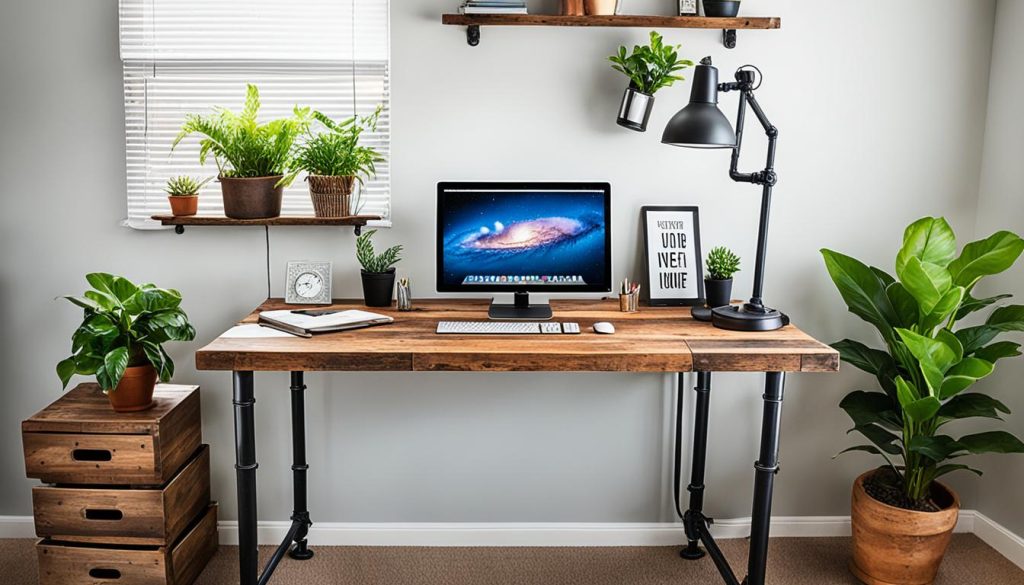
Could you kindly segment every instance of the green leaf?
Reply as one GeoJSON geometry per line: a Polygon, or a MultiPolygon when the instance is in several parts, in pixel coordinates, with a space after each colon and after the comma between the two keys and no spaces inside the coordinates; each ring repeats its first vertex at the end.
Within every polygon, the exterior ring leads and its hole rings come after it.
{"type": "Polygon", "coordinates": [[[922,395],[919,391],[913,384],[909,383],[901,376],[896,378],[897,395],[898,401],[903,408],[919,399],[922,395]]]}
{"type": "Polygon", "coordinates": [[[856,259],[828,249],[821,250],[829,274],[847,305],[849,311],[875,326],[887,343],[895,340],[891,324],[897,321],[896,312],[886,294],[883,284],[871,269],[856,259]]]}
{"type": "Polygon", "coordinates": [[[901,283],[895,282],[886,287],[886,293],[899,319],[892,324],[899,326],[908,328],[917,324],[920,316],[919,309],[917,302],[901,283]]]}
{"type": "Polygon", "coordinates": [[[1018,351],[1022,344],[1008,341],[1000,341],[981,348],[974,352],[974,356],[989,362],[994,363],[1000,359],[1020,356],[1022,352],[1018,351]]]}
{"type": "Polygon", "coordinates": [[[990,431],[964,436],[959,439],[959,443],[973,454],[992,453],[1024,453],[1024,444],[1016,436],[1004,431],[990,431]]]}
{"type": "Polygon", "coordinates": [[[997,309],[990,314],[984,325],[960,329],[956,333],[964,348],[964,353],[969,355],[987,344],[1001,333],[1011,331],[1024,331],[1024,305],[1008,305],[997,309]]]}
{"type": "Polygon", "coordinates": [[[103,307],[92,299],[72,296],[63,296],[63,298],[84,309],[94,311],[102,311],[103,307]]]}
{"type": "Polygon", "coordinates": [[[170,289],[155,289],[140,289],[124,303],[125,309],[134,314],[140,314],[144,312],[154,312],[163,310],[176,308],[180,305],[181,299],[180,293],[170,289]]]}
{"type": "Polygon", "coordinates": [[[77,367],[76,364],[75,357],[71,356],[59,362],[56,367],[56,372],[62,383],[62,387],[66,388],[71,378],[76,372],[77,367]]]}
{"type": "Polygon", "coordinates": [[[934,418],[942,405],[938,398],[931,396],[927,396],[911,403],[903,407],[904,412],[910,420],[917,423],[921,423],[929,421],[934,418]]]}
{"type": "Polygon", "coordinates": [[[170,380],[173,374],[173,363],[162,347],[154,343],[144,342],[142,345],[148,360],[156,369],[161,382],[166,382],[170,380]]]}
{"type": "Polygon", "coordinates": [[[118,301],[110,295],[98,291],[91,290],[83,292],[83,296],[93,301],[106,311],[111,311],[121,306],[119,301],[118,301]]]}
{"type": "Polygon", "coordinates": [[[927,337],[906,329],[898,328],[897,332],[910,351],[921,363],[933,366],[941,373],[945,373],[948,368],[959,360],[957,349],[961,345],[952,346],[947,339],[935,339],[927,337]]]}
{"type": "Polygon", "coordinates": [[[1012,294],[1001,294],[991,297],[977,299],[969,295],[966,296],[959,309],[956,315],[956,320],[960,320],[972,313],[985,308],[1001,300],[1012,297],[1012,294]]]}
{"type": "Polygon", "coordinates": [[[1012,232],[1002,231],[993,234],[987,238],[967,244],[958,258],[954,260],[948,265],[949,271],[955,283],[970,290],[982,276],[994,275],[1004,271],[1011,267],[1024,250],[1024,240],[1012,232]]]}
{"type": "Polygon", "coordinates": [[[867,438],[881,450],[886,453],[894,455],[899,455],[902,451],[900,447],[896,444],[900,439],[900,437],[876,424],[867,424],[863,425],[858,425],[847,432],[859,432],[867,438]]]}
{"type": "Polygon", "coordinates": [[[920,330],[925,331],[930,331],[946,321],[960,305],[967,291],[962,287],[956,286],[949,289],[940,299],[930,313],[922,318],[920,322],[920,330]]]}
{"type": "Polygon", "coordinates": [[[111,297],[116,299],[113,288],[113,284],[115,277],[113,274],[97,272],[97,273],[88,273],[85,278],[90,285],[98,291],[102,293],[107,294],[111,297]]]}
{"type": "Polygon", "coordinates": [[[936,467],[930,476],[932,481],[951,472],[961,470],[966,470],[976,474],[980,477],[984,474],[979,470],[963,464],[947,464],[936,467]]]}
{"type": "Polygon", "coordinates": [[[894,401],[886,394],[877,392],[853,391],[845,396],[839,405],[850,417],[856,426],[874,423],[896,430],[902,430],[902,422],[894,401]]]}
{"type": "Polygon", "coordinates": [[[109,388],[104,389],[114,388],[120,381],[123,376],[128,364],[129,357],[127,348],[123,347],[118,347],[107,353],[104,359],[103,368],[110,383],[109,388]]]}
{"type": "Polygon", "coordinates": [[[952,261],[956,252],[956,241],[954,232],[944,218],[925,217],[914,222],[905,229],[902,247],[898,253],[896,263],[897,274],[901,273],[910,258],[916,258],[922,262],[929,263],[944,267],[952,261]]]}
{"type": "Polygon", "coordinates": [[[845,453],[859,451],[865,452],[878,455],[883,455],[883,453],[876,447],[872,445],[858,445],[856,446],[852,446],[844,449],[832,457],[833,459],[845,453]]]}
{"type": "Polygon", "coordinates": [[[978,380],[991,374],[994,368],[994,364],[972,356],[964,359],[949,369],[941,385],[940,398],[944,400],[949,399],[970,386],[978,380]]]}
{"type": "Polygon", "coordinates": [[[952,420],[975,417],[1001,419],[999,413],[1010,414],[1009,409],[1001,402],[984,394],[976,393],[958,394],[939,408],[938,416],[944,418],[952,420]]]}
{"type": "Polygon", "coordinates": [[[962,444],[951,437],[944,435],[927,436],[925,435],[916,435],[908,442],[907,447],[910,452],[920,454],[936,462],[940,462],[963,453],[967,448],[962,444]]]}
{"type": "Polygon", "coordinates": [[[902,270],[897,273],[903,285],[916,301],[922,318],[932,313],[936,306],[952,285],[952,280],[948,271],[940,265],[920,261],[916,256],[912,256],[907,261],[902,270]]]}
{"type": "Polygon", "coordinates": [[[859,342],[849,339],[845,339],[830,345],[840,353],[842,361],[873,375],[878,375],[895,369],[895,363],[890,355],[886,352],[871,348],[859,342]]]}

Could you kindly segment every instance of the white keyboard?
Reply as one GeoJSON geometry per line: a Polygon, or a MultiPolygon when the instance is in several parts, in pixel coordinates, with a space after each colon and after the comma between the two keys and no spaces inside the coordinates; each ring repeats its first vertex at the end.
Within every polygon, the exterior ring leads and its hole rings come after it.
{"type": "Polygon", "coordinates": [[[564,323],[554,322],[486,321],[440,321],[435,333],[442,334],[580,334],[580,329],[578,323],[568,322],[564,323]]]}

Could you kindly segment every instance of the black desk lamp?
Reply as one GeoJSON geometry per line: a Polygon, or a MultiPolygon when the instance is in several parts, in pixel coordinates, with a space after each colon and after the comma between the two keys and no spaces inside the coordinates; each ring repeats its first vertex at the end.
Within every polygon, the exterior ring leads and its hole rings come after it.
{"type": "Polygon", "coordinates": [[[752,298],[741,306],[727,306],[693,310],[694,318],[712,321],[713,325],[725,329],[744,331],[768,331],[778,329],[789,323],[789,318],[777,310],[765,307],[762,301],[763,279],[771,194],[777,178],[774,168],[774,161],[777,130],[768,120],[754,96],[755,68],[746,65],[735,72],[735,82],[718,84],[718,70],[711,63],[711,57],[705,57],[695,69],[689,104],[670,119],[663,133],[662,142],[669,145],[703,148],[732,148],[732,155],[729,175],[734,181],[763,185],[757,250],[752,298]],[[764,129],[768,138],[767,161],[764,171],[749,173],[737,172],[746,108],[748,103],[764,129]],[[718,91],[726,92],[735,90],[741,92],[735,132],[717,106],[718,91]]]}

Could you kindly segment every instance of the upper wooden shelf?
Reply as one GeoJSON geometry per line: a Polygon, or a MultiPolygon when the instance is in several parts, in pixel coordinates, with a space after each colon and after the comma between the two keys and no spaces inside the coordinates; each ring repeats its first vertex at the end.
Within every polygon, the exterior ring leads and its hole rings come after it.
{"type": "Polygon", "coordinates": [[[154,215],[152,219],[160,221],[162,225],[173,225],[177,233],[183,233],[185,226],[301,226],[305,225],[320,226],[354,226],[356,235],[360,233],[361,227],[366,225],[370,221],[378,220],[382,217],[375,215],[361,215],[332,218],[308,216],[283,216],[261,219],[234,219],[223,216],[204,216],[200,215],[188,216],[154,215]]]}
{"type": "Polygon", "coordinates": [[[467,26],[467,42],[474,47],[479,43],[479,26],[582,26],[717,29],[723,30],[723,42],[727,48],[735,48],[735,30],[740,29],[777,29],[781,27],[781,17],[735,17],[731,18],[690,16],[618,15],[573,16],[538,14],[442,14],[442,24],[467,26]]]}

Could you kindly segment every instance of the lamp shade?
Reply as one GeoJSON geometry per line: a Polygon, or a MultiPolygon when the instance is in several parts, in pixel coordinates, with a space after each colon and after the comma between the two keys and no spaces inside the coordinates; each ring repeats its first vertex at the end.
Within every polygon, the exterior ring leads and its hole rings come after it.
{"type": "Polygon", "coordinates": [[[731,148],[735,146],[736,138],[732,126],[717,106],[718,82],[718,70],[710,64],[710,58],[705,58],[695,69],[689,104],[671,118],[665,128],[662,138],[662,143],[678,146],[705,148],[731,148]]]}

